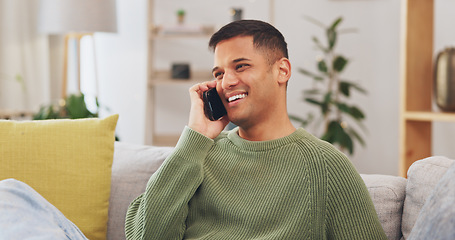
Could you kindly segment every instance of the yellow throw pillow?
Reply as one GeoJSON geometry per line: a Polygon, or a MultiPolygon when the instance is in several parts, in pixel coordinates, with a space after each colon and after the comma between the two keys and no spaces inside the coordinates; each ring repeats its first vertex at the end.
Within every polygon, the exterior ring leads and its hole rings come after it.
{"type": "Polygon", "coordinates": [[[119,115],[113,115],[104,119],[95,118],[70,120],[14,121],[0,120],[0,180],[12,178],[25,182],[32,187],[52,204],[58,208],[64,215],[79,227],[86,237],[93,240],[106,238],[111,178],[111,170],[113,158],[116,125],[119,115]]]}

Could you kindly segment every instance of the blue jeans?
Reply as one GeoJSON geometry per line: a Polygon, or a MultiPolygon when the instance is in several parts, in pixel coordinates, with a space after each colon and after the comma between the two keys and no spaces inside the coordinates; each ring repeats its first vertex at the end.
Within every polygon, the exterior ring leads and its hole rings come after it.
{"type": "Polygon", "coordinates": [[[87,240],[80,230],[57,209],[32,188],[25,183],[12,179],[0,180],[0,239],[26,239],[30,238],[39,239],[60,239],[83,240],[87,240]]]}
{"type": "Polygon", "coordinates": [[[417,240],[421,239],[424,240],[428,239],[443,240],[451,240],[455,239],[455,164],[452,164],[445,174],[438,183],[433,191],[427,199],[421,211],[408,239],[411,240],[417,240]]]}

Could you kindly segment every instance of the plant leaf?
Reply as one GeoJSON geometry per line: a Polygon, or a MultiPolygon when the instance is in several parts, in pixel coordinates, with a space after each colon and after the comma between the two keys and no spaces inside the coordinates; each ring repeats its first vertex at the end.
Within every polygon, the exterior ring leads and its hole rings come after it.
{"type": "Polygon", "coordinates": [[[321,22],[316,19],[309,16],[304,16],[305,19],[310,22],[324,29],[327,27],[321,22]]]}
{"type": "Polygon", "coordinates": [[[315,74],[309,71],[302,68],[299,68],[298,71],[303,74],[313,78],[315,80],[320,81],[324,79],[323,77],[315,74]]]}
{"type": "Polygon", "coordinates": [[[358,120],[363,119],[365,118],[365,114],[358,108],[354,106],[352,106],[350,112],[351,110],[351,116],[352,116],[356,119],[358,120]]]}
{"type": "Polygon", "coordinates": [[[333,60],[333,69],[338,72],[342,72],[345,66],[347,65],[348,61],[347,59],[340,55],[333,60]]]}
{"type": "Polygon", "coordinates": [[[329,52],[328,51],[328,49],[322,45],[322,44],[317,37],[313,36],[312,39],[314,43],[315,43],[317,48],[318,48],[325,53],[329,52]]]}
{"type": "Polygon", "coordinates": [[[337,38],[337,33],[336,28],[341,22],[342,21],[342,17],[340,17],[336,19],[329,28],[326,29],[326,33],[328,41],[329,46],[328,49],[332,51],[335,46],[337,38]]]}
{"type": "Polygon", "coordinates": [[[347,104],[339,102],[337,102],[336,105],[339,110],[345,113],[346,113],[352,117],[356,120],[360,120],[365,118],[365,116],[363,112],[358,108],[354,106],[348,106],[347,104]]]}
{"type": "Polygon", "coordinates": [[[338,128],[337,124],[339,125],[337,122],[333,121],[331,121],[326,128],[326,130],[322,136],[321,135],[321,139],[331,143],[334,143],[335,141],[336,132],[338,131],[337,128],[338,128]]]}
{"type": "Polygon", "coordinates": [[[351,110],[351,109],[347,104],[343,103],[336,103],[337,108],[341,111],[346,113],[350,114],[351,110]]]}
{"type": "Polygon", "coordinates": [[[324,103],[330,104],[329,103],[331,102],[332,98],[332,94],[331,92],[327,92],[324,97],[324,103]]]}
{"type": "Polygon", "coordinates": [[[321,139],[331,143],[334,144],[338,144],[341,148],[345,148],[350,152],[348,153],[352,154],[354,149],[352,139],[347,133],[340,123],[336,121],[331,121],[328,126],[326,131],[322,137],[321,138],[321,139]]]}
{"type": "Polygon", "coordinates": [[[354,147],[352,139],[343,129],[343,134],[339,144],[343,147],[345,147],[348,151],[350,155],[352,155],[354,150],[354,147]]]}
{"type": "Polygon", "coordinates": [[[353,143],[352,139],[349,135],[341,125],[340,123],[336,121],[332,121],[332,123],[334,126],[335,134],[334,143],[338,143],[339,144],[341,148],[345,148],[348,150],[349,154],[352,154],[353,152],[353,143]]]}
{"type": "Polygon", "coordinates": [[[346,82],[339,82],[339,89],[342,94],[347,97],[351,96],[350,95],[350,85],[345,83],[346,82]]]}
{"type": "Polygon", "coordinates": [[[339,90],[344,96],[349,97],[351,92],[351,89],[354,89],[360,92],[360,93],[367,94],[367,91],[358,85],[357,84],[345,81],[340,81],[339,84],[339,90]]]}
{"type": "Polygon", "coordinates": [[[313,104],[319,106],[321,109],[322,114],[324,115],[328,112],[329,108],[329,104],[325,97],[323,102],[318,101],[318,100],[311,98],[305,98],[305,101],[311,104],[313,104]]]}
{"type": "Polygon", "coordinates": [[[330,29],[335,30],[338,25],[340,24],[343,19],[342,17],[338,17],[332,24],[330,27],[330,29]]]}
{"type": "Polygon", "coordinates": [[[352,128],[348,128],[347,130],[348,134],[357,140],[362,146],[366,146],[366,144],[362,137],[352,128]]]}
{"type": "Polygon", "coordinates": [[[341,80],[339,84],[340,84],[340,90],[343,86],[343,88],[352,88],[364,94],[367,94],[367,91],[363,88],[358,85],[358,84],[351,82],[350,82],[346,80],[341,80]]]}
{"type": "Polygon", "coordinates": [[[314,118],[313,114],[309,113],[308,114],[307,118],[303,118],[295,115],[290,114],[289,117],[292,121],[295,121],[300,123],[302,127],[304,127],[308,125],[313,119],[314,118]]]}
{"type": "Polygon", "coordinates": [[[316,105],[321,106],[323,103],[315,99],[311,98],[305,98],[304,100],[309,103],[316,105]]]}
{"type": "Polygon", "coordinates": [[[337,34],[335,30],[329,29],[327,29],[326,32],[328,43],[329,47],[328,48],[329,51],[333,50],[335,46],[337,38],[337,34]]]}
{"type": "Polygon", "coordinates": [[[66,103],[66,108],[68,112],[69,117],[72,119],[85,118],[92,117],[92,113],[87,109],[85,102],[84,96],[85,95],[82,94],[78,95],[71,95],[67,98],[66,103]]]}
{"type": "Polygon", "coordinates": [[[327,73],[328,72],[328,68],[326,62],[322,59],[320,60],[319,60],[317,64],[318,70],[324,73],[327,73]]]}

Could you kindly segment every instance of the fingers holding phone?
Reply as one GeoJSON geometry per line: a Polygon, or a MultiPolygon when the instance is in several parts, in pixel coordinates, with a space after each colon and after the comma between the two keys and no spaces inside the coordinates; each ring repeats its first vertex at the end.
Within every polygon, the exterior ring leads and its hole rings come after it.
{"type": "Polygon", "coordinates": [[[194,86],[189,89],[191,101],[190,117],[188,126],[194,130],[212,139],[219,135],[219,134],[229,122],[228,118],[222,116],[226,116],[226,111],[221,99],[216,90],[216,81],[210,81],[194,85],[194,86]]]}
{"type": "Polygon", "coordinates": [[[220,97],[215,87],[209,90],[204,92],[203,91],[204,112],[207,118],[212,121],[216,121],[220,119],[227,114],[226,110],[220,97]]]}

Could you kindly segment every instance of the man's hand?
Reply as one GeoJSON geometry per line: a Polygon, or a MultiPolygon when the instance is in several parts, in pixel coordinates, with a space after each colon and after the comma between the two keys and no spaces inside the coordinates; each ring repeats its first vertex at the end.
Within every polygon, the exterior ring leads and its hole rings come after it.
{"type": "Polygon", "coordinates": [[[209,138],[213,139],[218,136],[225,127],[229,122],[228,116],[225,116],[221,119],[217,121],[212,121],[207,118],[204,113],[204,104],[202,98],[203,92],[207,91],[212,88],[216,87],[216,80],[197,84],[193,86],[189,89],[191,104],[190,114],[188,126],[192,129],[204,135],[209,138]]]}

